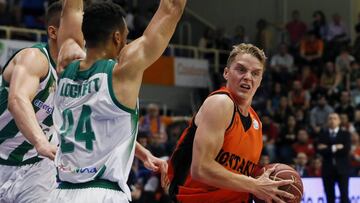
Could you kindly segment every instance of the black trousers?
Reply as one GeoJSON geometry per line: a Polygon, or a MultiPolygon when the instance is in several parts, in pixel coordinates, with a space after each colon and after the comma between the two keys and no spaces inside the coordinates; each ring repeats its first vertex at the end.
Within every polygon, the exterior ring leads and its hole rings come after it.
{"type": "Polygon", "coordinates": [[[348,196],[349,196],[348,192],[349,182],[349,176],[346,174],[341,174],[334,170],[333,172],[329,174],[323,175],[323,183],[326,195],[327,201],[327,203],[335,203],[335,184],[337,181],[339,187],[341,203],[350,203],[348,196]]]}

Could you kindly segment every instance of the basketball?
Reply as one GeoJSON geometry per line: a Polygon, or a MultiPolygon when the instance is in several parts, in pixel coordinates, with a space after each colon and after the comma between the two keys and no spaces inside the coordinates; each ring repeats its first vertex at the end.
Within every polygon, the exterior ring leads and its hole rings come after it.
{"type": "MultiPolygon", "coordinates": [[[[273,163],[275,164],[269,164],[260,169],[255,172],[254,177],[256,178],[262,175],[265,171],[266,170],[275,167],[275,169],[270,175],[270,179],[277,181],[284,180],[292,180],[295,182],[294,183],[287,185],[285,185],[278,188],[282,190],[292,194],[296,197],[292,200],[284,197],[281,197],[285,202],[290,203],[300,203],[303,193],[303,184],[301,179],[299,175],[296,170],[289,166],[285,164],[277,163],[273,163]]],[[[265,201],[257,199],[258,198],[254,197],[255,202],[258,203],[264,203],[265,201]]]]}

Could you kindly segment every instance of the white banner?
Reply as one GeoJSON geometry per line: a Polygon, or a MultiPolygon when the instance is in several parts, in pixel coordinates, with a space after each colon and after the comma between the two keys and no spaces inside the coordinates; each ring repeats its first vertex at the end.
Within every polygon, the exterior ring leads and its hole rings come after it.
{"type": "Polygon", "coordinates": [[[195,59],[181,58],[176,57],[174,63],[175,84],[176,86],[193,87],[200,87],[205,88],[209,86],[209,65],[208,61],[204,60],[195,59]]]}
{"type": "Polygon", "coordinates": [[[2,40],[1,38],[0,43],[0,66],[3,67],[10,57],[17,51],[22,48],[29,47],[33,46],[36,42],[23,41],[17,40],[2,40]]]}
{"type": "MultiPolygon", "coordinates": [[[[304,194],[301,203],[326,203],[326,196],[324,191],[322,179],[320,178],[304,178],[302,179],[304,186],[304,194]]],[[[349,198],[351,203],[360,203],[360,177],[354,177],[349,179],[349,198]]],[[[340,203],[340,195],[339,190],[337,186],[335,186],[336,199],[336,203],[340,203]]]]}

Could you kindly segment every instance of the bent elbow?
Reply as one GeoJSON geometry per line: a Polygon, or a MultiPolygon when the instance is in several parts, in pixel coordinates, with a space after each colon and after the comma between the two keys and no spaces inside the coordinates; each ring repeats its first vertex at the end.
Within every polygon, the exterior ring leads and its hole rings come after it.
{"type": "Polygon", "coordinates": [[[203,180],[205,176],[206,171],[204,169],[205,167],[199,164],[192,164],[191,167],[190,172],[192,179],[196,180],[200,181],[198,180],[203,180]]]}
{"type": "Polygon", "coordinates": [[[22,98],[18,95],[9,95],[8,99],[8,103],[7,107],[10,113],[13,113],[19,106],[21,99],[22,98]]]}

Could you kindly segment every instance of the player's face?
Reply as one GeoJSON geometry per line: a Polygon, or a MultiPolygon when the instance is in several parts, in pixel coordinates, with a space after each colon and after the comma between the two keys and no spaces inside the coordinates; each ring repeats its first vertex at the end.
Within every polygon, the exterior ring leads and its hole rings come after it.
{"type": "Polygon", "coordinates": [[[252,98],[254,95],[261,82],[263,73],[263,66],[259,60],[255,57],[249,54],[238,54],[235,59],[230,66],[225,68],[224,73],[224,77],[227,81],[227,88],[237,97],[236,99],[241,101],[245,101],[246,103],[250,103],[252,98]]]}

